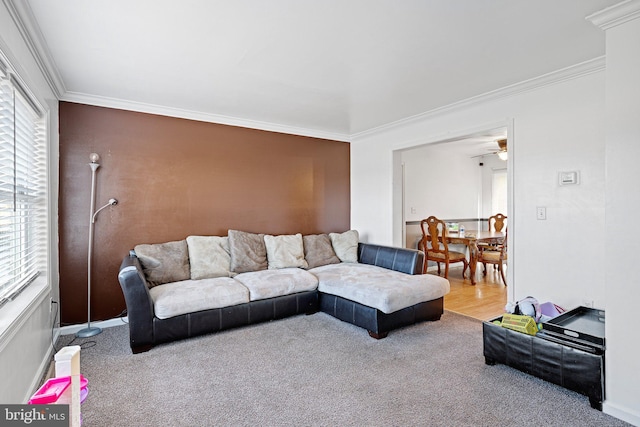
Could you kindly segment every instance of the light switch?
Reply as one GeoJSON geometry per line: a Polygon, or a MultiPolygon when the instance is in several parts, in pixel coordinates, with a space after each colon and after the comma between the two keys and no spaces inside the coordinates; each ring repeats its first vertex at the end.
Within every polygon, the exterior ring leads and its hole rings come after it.
{"type": "Polygon", "coordinates": [[[546,220],[546,207],[538,207],[537,206],[536,211],[537,220],[546,220]]]}

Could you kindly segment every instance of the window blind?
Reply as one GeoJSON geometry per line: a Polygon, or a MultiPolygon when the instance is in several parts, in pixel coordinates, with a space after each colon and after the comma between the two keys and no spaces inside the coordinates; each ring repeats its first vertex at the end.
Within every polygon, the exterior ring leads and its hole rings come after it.
{"type": "Polygon", "coordinates": [[[492,176],[492,215],[500,213],[507,215],[508,198],[507,183],[508,181],[506,169],[501,169],[497,170],[494,170],[492,176]]]}
{"type": "Polygon", "coordinates": [[[47,188],[46,143],[44,124],[44,119],[22,88],[9,74],[6,70],[0,67],[0,306],[13,298],[46,269],[47,215],[47,188]]]}

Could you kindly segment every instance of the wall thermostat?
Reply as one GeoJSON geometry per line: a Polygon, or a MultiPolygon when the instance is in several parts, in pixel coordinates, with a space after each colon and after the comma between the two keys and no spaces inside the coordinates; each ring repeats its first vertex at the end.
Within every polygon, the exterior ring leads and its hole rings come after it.
{"type": "Polygon", "coordinates": [[[563,172],[559,172],[559,185],[563,186],[566,185],[570,185],[579,184],[579,172],[577,171],[567,171],[563,172]]]}

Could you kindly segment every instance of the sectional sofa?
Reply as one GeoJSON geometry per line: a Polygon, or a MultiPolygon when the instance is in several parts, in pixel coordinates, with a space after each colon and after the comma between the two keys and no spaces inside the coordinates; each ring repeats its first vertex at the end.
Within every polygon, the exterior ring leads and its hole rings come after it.
{"type": "Polygon", "coordinates": [[[130,332],[130,346],[134,353],[147,351],[157,344],[303,313],[310,314],[323,311],[339,319],[366,329],[373,338],[385,338],[390,330],[425,320],[438,320],[443,312],[443,296],[449,292],[449,281],[438,276],[421,274],[425,255],[420,251],[361,243],[357,231],[303,236],[299,234],[277,236],[229,230],[228,236],[189,236],[185,240],[156,244],[138,245],[123,259],[118,276],[126,303],[130,332]]]}

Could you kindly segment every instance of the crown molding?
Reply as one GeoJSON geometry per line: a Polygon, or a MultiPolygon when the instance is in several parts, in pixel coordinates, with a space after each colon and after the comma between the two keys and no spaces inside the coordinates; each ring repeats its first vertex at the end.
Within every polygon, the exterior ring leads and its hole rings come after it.
{"type": "Polygon", "coordinates": [[[360,132],[351,135],[352,141],[374,135],[400,127],[405,126],[430,119],[437,116],[457,110],[474,106],[483,103],[509,97],[566,81],[575,79],[587,75],[605,70],[606,64],[605,56],[601,56],[596,58],[517,83],[456,102],[393,122],[360,132]]]}
{"type": "Polygon", "coordinates": [[[310,137],[314,138],[350,142],[350,136],[346,134],[292,126],[222,115],[157,105],[101,96],[88,95],[81,93],[67,91],[60,97],[60,101],[65,101],[90,105],[173,117],[232,126],[310,137]]]}
{"type": "Polygon", "coordinates": [[[23,40],[27,46],[51,89],[58,99],[66,90],[58,69],[36,21],[32,11],[27,1],[3,0],[4,3],[19,31],[23,40]]]}
{"type": "Polygon", "coordinates": [[[632,20],[640,18],[640,1],[636,0],[627,0],[594,13],[584,18],[601,29],[606,30],[625,23],[632,20]]]}

